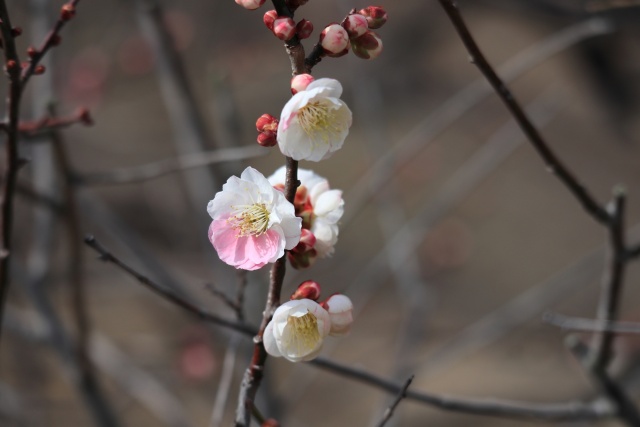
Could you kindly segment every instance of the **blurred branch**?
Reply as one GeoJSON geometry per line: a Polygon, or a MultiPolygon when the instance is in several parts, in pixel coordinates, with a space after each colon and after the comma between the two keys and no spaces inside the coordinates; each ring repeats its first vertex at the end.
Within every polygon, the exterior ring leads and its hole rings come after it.
{"type": "Polygon", "coordinates": [[[392,416],[395,410],[403,398],[406,398],[408,388],[413,380],[414,376],[415,375],[411,375],[405,383],[400,392],[390,407],[387,408],[384,414],[382,419],[378,425],[378,427],[383,427],[392,416]]]}
{"type": "Polygon", "coordinates": [[[259,146],[249,146],[247,147],[218,149],[216,150],[194,153],[150,163],[141,166],[115,169],[109,172],[83,174],[76,177],[77,182],[81,185],[90,186],[128,184],[157,178],[169,174],[219,163],[249,159],[266,155],[269,151],[259,146]]]}
{"type": "Polygon", "coordinates": [[[640,323],[634,322],[608,321],[603,324],[600,320],[568,316],[552,312],[544,312],[542,319],[545,322],[558,327],[563,330],[586,332],[610,332],[614,334],[640,334],[640,323]]]}
{"type": "Polygon", "coordinates": [[[586,3],[585,8],[587,10],[590,12],[600,12],[615,9],[636,7],[640,6],[640,0],[591,0],[586,3]]]}
{"type": "MultiPolygon", "coordinates": [[[[41,134],[46,134],[53,131],[62,129],[78,123],[86,125],[91,125],[93,122],[87,109],[80,109],[77,113],[71,116],[62,118],[49,115],[35,121],[23,122],[19,123],[19,131],[22,137],[32,138],[41,134]]],[[[43,140],[37,140],[34,142],[38,142],[43,140]]]]}
{"type": "Polygon", "coordinates": [[[589,214],[597,221],[608,226],[612,220],[611,216],[579,181],[554,153],[525,113],[507,86],[500,78],[486,59],[472,36],[459,12],[457,5],[453,0],[440,0],[440,3],[457,31],[470,56],[470,62],[475,64],[506,106],[533,146],[546,163],[548,171],[556,175],[589,214]]]}
{"type": "Polygon", "coordinates": [[[60,40],[59,33],[69,20],[71,20],[75,14],[76,7],[80,0],[72,0],[62,6],[62,7],[59,17],[53,28],[48,34],[38,49],[33,49],[30,54],[30,59],[27,67],[22,70],[21,81],[21,85],[23,88],[34,73],[35,73],[41,60],[46,54],[50,48],[59,44],[60,40]]]}
{"type": "MultiPolygon", "coordinates": [[[[407,390],[407,399],[415,400],[424,404],[445,410],[491,416],[514,418],[533,418],[546,421],[575,420],[591,420],[608,418],[614,415],[612,408],[604,402],[597,400],[587,403],[575,402],[548,404],[536,404],[490,399],[470,399],[453,397],[423,392],[407,390]]],[[[200,309],[145,277],[107,251],[95,238],[87,237],[85,243],[100,254],[100,258],[104,261],[112,263],[136,279],[143,285],[157,294],[202,319],[231,329],[247,336],[255,335],[255,330],[249,325],[225,319],[200,309]]],[[[404,386],[380,377],[363,370],[346,366],[323,358],[316,358],[307,364],[325,369],[342,377],[360,381],[372,386],[397,395],[401,392],[404,386]]]]}

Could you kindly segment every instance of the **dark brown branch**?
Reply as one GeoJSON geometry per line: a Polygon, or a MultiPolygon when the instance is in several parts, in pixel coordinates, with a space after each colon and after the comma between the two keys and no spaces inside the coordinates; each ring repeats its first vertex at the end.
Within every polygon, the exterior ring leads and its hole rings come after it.
{"type": "Polygon", "coordinates": [[[78,123],[89,125],[93,124],[91,117],[86,109],[80,109],[77,113],[72,116],[66,117],[57,117],[47,116],[35,121],[23,122],[19,123],[18,129],[21,135],[27,137],[31,137],[65,128],[78,123]]]}
{"type": "Polygon", "coordinates": [[[631,334],[636,335],[640,334],[640,323],[634,322],[608,321],[604,323],[598,320],[586,318],[567,316],[558,313],[550,312],[545,312],[542,319],[545,322],[558,327],[563,330],[585,332],[603,332],[607,331],[616,334],[631,334]]]}
{"type": "MultiPolygon", "coordinates": [[[[258,334],[254,338],[254,352],[249,366],[245,372],[240,390],[235,423],[236,427],[248,427],[250,423],[250,410],[261,382],[267,356],[262,339],[266,327],[280,303],[281,291],[285,276],[287,259],[285,254],[275,262],[271,270],[270,283],[265,309],[258,334]]],[[[286,177],[284,194],[287,200],[293,204],[296,191],[299,184],[297,176],[298,162],[286,156],[286,177]]]]}
{"type": "Polygon", "coordinates": [[[408,389],[410,385],[414,378],[414,375],[411,375],[405,383],[400,392],[396,397],[393,403],[388,407],[383,415],[382,419],[378,425],[378,427],[383,427],[392,417],[395,410],[399,404],[402,399],[406,398],[408,389]]]}
{"type": "Polygon", "coordinates": [[[617,320],[625,270],[627,260],[624,233],[625,228],[624,221],[624,216],[626,197],[624,190],[619,188],[614,191],[614,199],[609,208],[609,213],[611,220],[609,231],[610,246],[609,253],[609,266],[603,279],[602,288],[597,314],[597,318],[603,331],[595,335],[587,363],[594,372],[605,371],[612,356],[612,345],[615,334],[605,328],[607,323],[617,320]]]}
{"type": "Polygon", "coordinates": [[[442,6],[453,24],[470,56],[470,61],[475,64],[496,92],[515,119],[530,142],[544,161],[549,171],[558,177],[561,181],[578,200],[586,211],[597,221],[603,224],[608,224],[611,220],[609,214],[596,200],[554,153],[525,113],[508,88],[485,58],[467,27],[454,0],[439,0],[442,6]]]}
{"type": "Polygon", "coordinates": [[[18,153],[18,125],[21,95],[20,70],[20,62],[17,52],[10,17],[4,0],[0,0],[0,32],[2,36],[4,59],[4,67],[9,79],[9,87],[6,106],[7,110],[7,115],[5,131],[6,136],[5,145],[5,154],[2,180],[0,192],[0,317],[0,332],[2,328],[2,320],[5,302],[8,291],[10,275],[9,271],[12,247],[13,205],[18,172],[20,165],[18,153]]]}
{"type": "Polygon", "coordinates": [[[47,35],[39,48],[33,50],[30,59],[28,66],[22,71],[21,80],[22,87],[25,86],[38,67],[40,61],[52,47],[57,45],[60,41],[59,33],[66,24],[73,16],[75,13],[75,9],[80,0],[72,0],[64,5],[59,17],[51,31],[47,35]]]}
{"type": "MultiPolygon", "coordinates": [[[[550,404],[528,403],[489,399],[460,398],[429,393],[407,390],[407,398],[418,402],[444,410],[491,416],[513,418],[532,418],[542,420],[592,420],[609,418],[614,415],[612,408],[598,400],[587,403],[579,402],[573,402],[550,404]]],[[[110,253],[90,235],[84,240],[90,247],[100,254],[100,258],[104,261],[112,263],[136,279],[143,285],[155,293],[201,319],[239,332],[246,336],[254,336],[257,330],[246,324],[225,319],[205,311],[182,299],[149,279],[110,253]]],[[[319,357],[310,362],[309,365],[319,367],[342,377],[356,380],[396,395],[403,389],[403,385],[382,378],[364,370],[343,365],[336,362],[319,357]]]]}

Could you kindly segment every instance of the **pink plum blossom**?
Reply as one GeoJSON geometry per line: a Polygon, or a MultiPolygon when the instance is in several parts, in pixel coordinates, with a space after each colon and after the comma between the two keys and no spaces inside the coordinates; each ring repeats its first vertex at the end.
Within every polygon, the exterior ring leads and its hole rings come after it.
{"type": "Polygon", "coordinates": [[[323,78],[314,81],[308,85],[306,89],[298,92],[287,102],[282,111],[277,134],[278,144],[282,153],[296,160],[320,161],[329,157],[343,145],[352,122],[352,113],[346,104],[340,98],[342,91],[342,85],[335,79],[323,78]]]}
{"type": "Polygon", "coordinates": [[[289,250],[296,246],[300,238],[301,228],[301,219],[296,217],[294,207],[280,191],[275,190],[266,178],[255,169],[247,167],[239,178],[233,175],[209,203],[207,209],[213,220],[209,228],[209,239],[222,261],[238,269],[255,270],[282,257],[285,249],[289,250]]]}

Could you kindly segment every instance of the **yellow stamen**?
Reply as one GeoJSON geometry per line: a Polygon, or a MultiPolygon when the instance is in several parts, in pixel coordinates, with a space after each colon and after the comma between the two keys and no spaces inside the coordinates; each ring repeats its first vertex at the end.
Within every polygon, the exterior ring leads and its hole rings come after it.
{"type": "Polygon", "coordinates": [[[238,212],[226,220],[232,225],[230,226],[238,232],[237,237],[258,236],[266,232],[269,224],[269,212],[264,204],[259,203],[255,203],[251,205],[237,206],[232,206],[232,208],[238,212]]]}
{"type": "Polygon", "coordinates": [[[287,327],[293,329],[286,336],[285,346],[289,348],[294,347],[296,354],[307,354],[312,351],[320,340],[320,335],[318,330],[317,319],[312,313],[308,312],[304,315],[299,317],[289,316],[287,320],[287,327]]]}
{"type": "Polygon", "coordinates": [[[305,132],[311,139],[315,140],[318,135],[323,142],[328,142],[336,138],[343,130],[339,125],[339,122],[336,109],[326,102],[312,101],[307,104],[298,111],[298,121],[305,132]]]}

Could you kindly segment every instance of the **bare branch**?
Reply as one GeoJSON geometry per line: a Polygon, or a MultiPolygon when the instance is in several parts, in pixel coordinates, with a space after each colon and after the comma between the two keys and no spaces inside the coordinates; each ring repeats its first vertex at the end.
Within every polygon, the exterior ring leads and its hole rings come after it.
{"type": "Polygon", "coordinates": [[[635,335],[640,334],[640,323],[634,322],[608,321],[604,323],[599,320],[586,318],[567,316],[558,313],[550,312],[543,313],[542,321],[558,327],[563,330],[577,331],[582,332],[609,332],[615,334],[631,334],[635,335]]]}
{"type": "Polygon", "coordinates": [[[396,408],[399,404],[402,399],[406,397],[408,388],[413,380],[414,376],[415,375],[411,375],[405,383],[400,392],[390,407],[387,408],[380,423],[379,422],[378,427],[383,427],[392,416],[396,408]]]}

